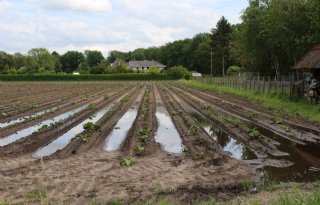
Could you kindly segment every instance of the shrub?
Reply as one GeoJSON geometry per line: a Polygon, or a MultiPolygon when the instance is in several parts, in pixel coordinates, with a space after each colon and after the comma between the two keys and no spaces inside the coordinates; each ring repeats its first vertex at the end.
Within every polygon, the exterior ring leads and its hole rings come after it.
{"type": "Polygon", "coordinates": [[[175,79],[181,79],[185,77],[186,75],[190,75],[190,73],[187,68],[186,68],[182,66],[176,66],[172,67],[167,70],[166,71],[167,75],[175,79]]]}

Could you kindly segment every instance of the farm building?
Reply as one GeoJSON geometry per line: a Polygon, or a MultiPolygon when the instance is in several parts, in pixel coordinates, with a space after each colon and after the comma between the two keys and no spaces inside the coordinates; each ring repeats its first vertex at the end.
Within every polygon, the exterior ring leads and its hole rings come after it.
{"type": "Polygon", "coordinates": [[[299,81],[295,83],[295,86],[301,90],[302,92],[299,93],[300,95],[305,93],[307,90],[312,80],[314,79],[318,82],[320,82],[320,44],[317,44],[294,66],[294,68],[296,72],[296,78],[299,81]]]}
{"type": "Polygon", "coordinates": [[[154,67],[159,68],[160,71],[164,69],[166,66],[158,62],[154,61],[142,60],[144,61],[129,61],[129,63],[128,68],[134,71],[138,71],[147,72],[149,69],[150,68],[154,67]]]}

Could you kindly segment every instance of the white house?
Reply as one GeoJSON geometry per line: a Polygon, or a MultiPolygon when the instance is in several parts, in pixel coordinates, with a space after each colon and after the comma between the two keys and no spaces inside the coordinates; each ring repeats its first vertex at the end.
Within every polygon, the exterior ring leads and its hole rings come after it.
{"type": "Polygon", "coordinates": [[[154,61],[142,60],[144,61],[129,61],[129,63],[128,68],[134,71],[139,71],[146,72],[150,69],[148,68],[154,67],[158,68],[160,71],[164,69],[166,66],[158,62],[154,61]]]}

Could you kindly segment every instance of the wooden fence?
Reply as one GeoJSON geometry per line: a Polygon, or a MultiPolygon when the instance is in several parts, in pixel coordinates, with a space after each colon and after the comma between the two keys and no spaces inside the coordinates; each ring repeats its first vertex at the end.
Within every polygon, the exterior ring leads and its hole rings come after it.
{"type": "Polygon", "coordinates": [[[272,93],[287,94],[291,96],[292,96],[293,89],[294,87],[293,80],[279,80],[275,78],[271,79],[270,77],[260,77],[248,78],[236,76],[227,76],[225,77],[207,77],[197,78],[198,81],[208,83],[222,85],[235,88],[238,89],[250,90],[257,91],[263,93],[272,93]]]}

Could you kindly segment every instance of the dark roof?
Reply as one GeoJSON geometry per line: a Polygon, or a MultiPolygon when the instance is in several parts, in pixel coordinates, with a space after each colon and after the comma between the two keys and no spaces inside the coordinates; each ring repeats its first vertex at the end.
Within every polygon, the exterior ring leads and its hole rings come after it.
{"type": "Polygon", "coordinates": [[[316,69],[314,68],[320,69],[320,44],[319,44],[315,46],[295,65],[294,69],[316,69]]]}
{"type": "Polygon", "coordinates": [[[129,68],[135,68],[148,67],[152,67],[165,68],[166,66],[162,64],[155,61],[149,61],[145,60],[143,61],[129,61],[129,68]]]}

